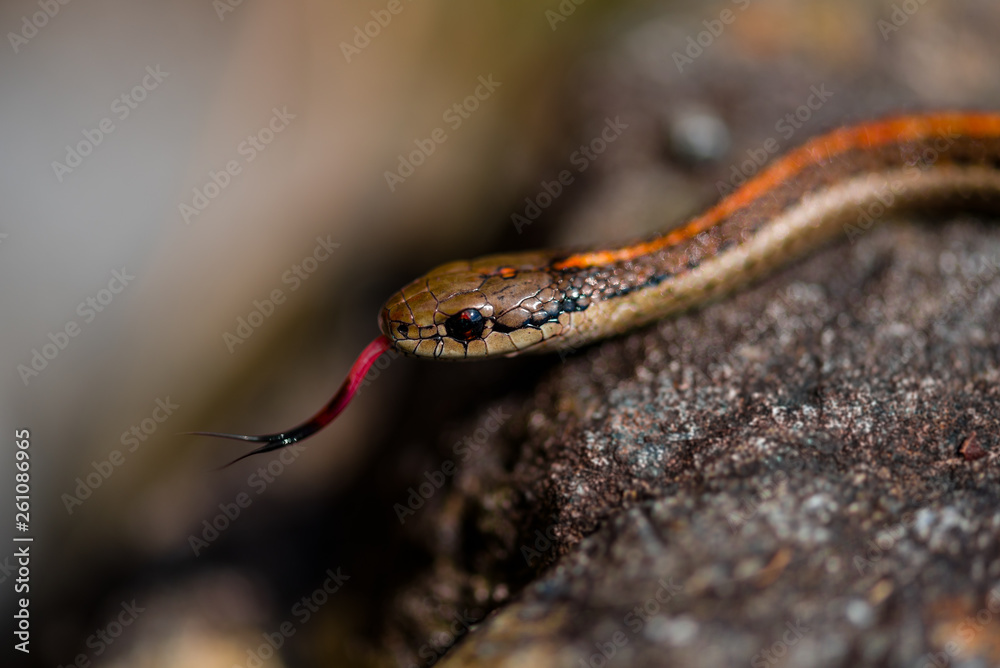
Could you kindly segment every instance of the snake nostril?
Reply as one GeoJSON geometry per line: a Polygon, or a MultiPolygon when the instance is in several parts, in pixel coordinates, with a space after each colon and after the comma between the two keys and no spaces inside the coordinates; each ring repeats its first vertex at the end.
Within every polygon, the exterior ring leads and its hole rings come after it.
{"type": "Polygon", "coordinates": [[[404,323],[398,325],[397,330],[400,336],[404,338],[408,337],[409,331],[409,325],[404,323]]]}

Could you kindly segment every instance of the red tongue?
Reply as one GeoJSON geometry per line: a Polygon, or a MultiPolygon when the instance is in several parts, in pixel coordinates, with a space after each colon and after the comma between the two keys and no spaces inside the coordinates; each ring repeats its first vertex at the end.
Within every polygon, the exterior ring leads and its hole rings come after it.
{"type": "Polygon", "coordinates": [[[374,362],[387,350],[392,347],[392,343],[385,335],[381,335],[366,346],[352,366],[347,376],[337,392],[323,408],[307,421],[285,432],[265,435],[244,435],[214,432],[186,432],[190,434],[232,439],[265,444],[260,447],[235,459],[226,466],[231,465],[249,456],[279,449],[300,441],[316,433],[336,418],[348,405],[356,393],[363,379],[374,362]]]}

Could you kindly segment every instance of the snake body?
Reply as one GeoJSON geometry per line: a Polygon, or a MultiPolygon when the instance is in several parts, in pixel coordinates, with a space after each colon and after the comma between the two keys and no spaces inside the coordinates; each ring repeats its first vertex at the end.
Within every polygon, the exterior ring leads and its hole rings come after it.
{"type": "Polygon", "coordinates": [[[378,319],[383,334],[404,354],[441,359],[470,359],[572,349],[649,323],[744,285],[833,238],[893,209],[948,205],[975,206],[994,203],[1000,193],[1000,113],[939,113],[899,117],[842,128],[816,138],[776,161],[700,216],[655,238],[621,246],[578,252],[541,250],[448,263],[411,282],[386,302],[378,319]]]}
{"type": "Polygon", "coordinates": [[[997,208],[1000,197],[1000,113],[951,112],[904,116],[842,128],[812,140],[772,163],[700,216],[657,237],[630,244],[585,251],[544,250],[491,256],[446,264],[411,282],[386,302],[378,318],[382,333],[362,351],[335,396],[314,417],[287,431],[257,436],[211,432],[193,432],[263,444],[247,455],[279,449],[310,436],[337,417],[353,398],[370,366],[391,346],[408,355],[437,359],[468,360],[488,357],[570,350],[649,323],[745,285],[841,233],[851,237],[893,209],[940,206],[997,208]]]}

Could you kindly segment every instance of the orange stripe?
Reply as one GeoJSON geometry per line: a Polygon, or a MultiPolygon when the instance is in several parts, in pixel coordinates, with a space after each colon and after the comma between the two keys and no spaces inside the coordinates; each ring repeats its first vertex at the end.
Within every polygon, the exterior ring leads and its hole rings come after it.
{"type": "Polygon", "coordinates": [[[685,225],[657,238],[616,249],[592,251],[572,255],[553,265],[553,269],[582,268],[629,260],[676,245],[697,235],[724,221],[737,211],[746,207],[811,165],[822,163],[853,149],[865,150],[893,143],[913,142],[951,135],[976,138],[1000,137],[1000,118],[999,114],[950,112],[919,116],[905,116],[843,128],[813,139],[775,162],[758,175],[703,214],[685,225]]]}

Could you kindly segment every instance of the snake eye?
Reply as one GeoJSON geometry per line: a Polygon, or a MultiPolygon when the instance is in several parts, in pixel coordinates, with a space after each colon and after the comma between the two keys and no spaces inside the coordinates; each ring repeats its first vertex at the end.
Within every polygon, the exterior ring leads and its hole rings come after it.
{"type": "Polygon", "coordinates": [[[477,309],[469,308],[461,311],[451,316],[446,320],[445,325],[446,330],[449,336],[457,340],[464,341],[470,341],[479,337],[482,333],[486,324],[486,320],[481,313],[477,309]]]}

